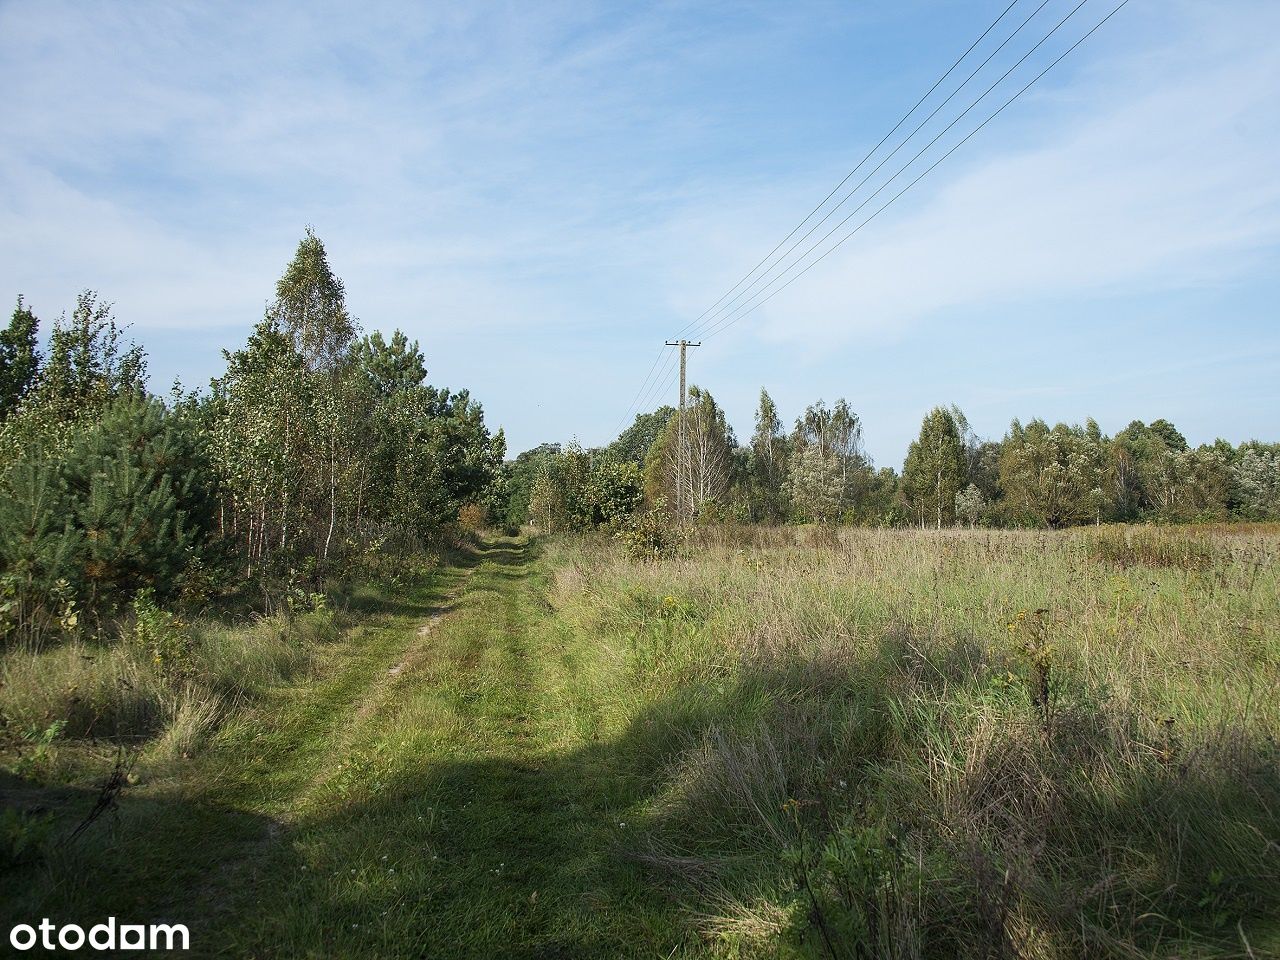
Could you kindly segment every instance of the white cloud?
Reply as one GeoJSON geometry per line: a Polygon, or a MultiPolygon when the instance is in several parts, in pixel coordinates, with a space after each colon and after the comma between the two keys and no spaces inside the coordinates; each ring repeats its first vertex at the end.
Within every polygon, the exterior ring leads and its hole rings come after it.
{"type": "MultiPolygon", "coordinates": [[[[1133,58],[1107,60],[1078,79],[1070,97],[1050,91],[1025,98],[822,263],[737,326],[754,328],[764,340],[797,343],[818,336],[825,345],[857,337],[890,335],[907,325],[957,308],[1042,303],[1057,299],[1165,291],[1225,281],[1252,271],[1280,242],[1280,136],[1280,63],[1271,40],[1280,21],[1273,11],[1256,30],[1246,32],[1194,23],[1176,42],[1133,58]]],[[[946,140],[849,222],[854,228],[958,137],[946,140]]],[[[883,175],[855,197],[833,224],[883,180],[883,175]]],[[[707,235],[723,252],[727,231],[714,228],[707,235]]],[[[703,291],[700,303],[713,301],[723,287],[703,291]]],[[[753,263],[749,252],[738,253],[737,263],[753,263]]]]}
{"type": "MultiPolygon", "coordinates": [[[[44,317],[70,306],[81,286],[97,287],[146,342],[148,331],[247,326],[257,319],[306,222],[315,224],[348,288],[351,308],[370,327],[402,326],[426,342],[433,373],[472,385],[498,420],[521,425],[518,444],[578,431],[586,440],[611,428],[648,367],[655,344],[718,297],[841,175],[854,146],[880,137],[863,118],[882,115],[882,92],[910,103],[893,70],[917,54],[888,55],[881,87],[804,58],[818,22],[835,35],[870,44],[883,23],[848,31],[848,17],[919,18],[893,4],[851,13],[846,5],[772,6],[517,4],[474,5],[84,4],[23,0],[0,5],[0,257],[0,297],[25,293],[44,317]],[[619,397],[590,404],[564,381],[566,351],[619,397]],[[791,83],[808,93],[831,88],[811,119],[789,127],[791,83]],[[517,376],[556,386],[536,414],[517,376]],[[767,102],[770,71],[788,82],[777,102],[767,102]],[[830,68],[809,87],[799,73],[830,68]]],[[[1138,3],[1056,74],[828,261],[732,331],[735,358],[823,351],[852,337],[883,340],[956,310],[1217,284],[1248,271],[1280,241],[1278,67],[1269,45],[1280,24],[1274,3],[1138,3]]],[[[698,362],[729,381],[736,371],[704,350],[698,362]]]]}

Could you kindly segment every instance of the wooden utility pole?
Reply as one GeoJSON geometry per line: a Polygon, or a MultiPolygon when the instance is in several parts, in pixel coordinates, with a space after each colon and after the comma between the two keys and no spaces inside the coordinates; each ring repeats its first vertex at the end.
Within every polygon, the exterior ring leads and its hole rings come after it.
{"type": "Polygon", "coordinates": [[[677,461],[677,496],[676,501],[677,513],[683,521],[685,514],[684,496],[685,492],[685,478],[688,471],[688,446],[686,440],[685,412],[686,408],[686,348],[702,346],[700,342],[695,343],[683,339],[674,342],[667,341],[666,346],[676,346],[680,347],[679,370],[678,442],[679,446],[677,461]]]}

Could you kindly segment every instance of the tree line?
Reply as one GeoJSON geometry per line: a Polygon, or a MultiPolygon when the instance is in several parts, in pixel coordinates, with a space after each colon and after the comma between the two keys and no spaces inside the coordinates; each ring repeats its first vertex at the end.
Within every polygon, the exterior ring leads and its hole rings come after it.
{"type": "Polygon", "coordinates": [[[93,291],[82,293],[70,315],[57,319],[42,345],[38,318],[22,297],[0,339],[0,635],[39,636],[44,630],[100,624],[142,592],[160,602],[211,595],[229,584],[251,584],[264,590],[344,568],[376,552],[417,550],[450,535],[462,509],[503,501],[505,443],[502,431],[490,434],[480,404],[467,393],[430,386],[420,346],[400,332],[361,334],[320,240],[309,228],[276,288],[275,297],[242,348],[223,352],[226,370],[203,391],[187,392],[178,383],[166,397],[148,391],[146,355],[93,291]]]}
{"type": "Polygon", "coordinates": [[[548,443],[518,456],[511,467],[505,515],[510,526],[530,522],[548,531],[617,524],[648,510],[676,519],[768,523],[806,522],[893,526],[1062,527],[1084,523],[1133,522],[1263,521],[1280,519],[1280,444],[1249,441],[1236,446],[1223,440],[1193,448],[1170,421],[1134,422],[1109,438],[1091,418],[1083,426],[1014,420],[1001,440],[978,439],[959,407],[936,407],[926,415],[899,471],[875,467],[863,448],[863,422],[845,400],[810,404],[787,430],[772,398],[762,389],[751,439],[740,444],[711,393],[693,386],[683,418],[669,405],[641,415],[611,444],[594,450],[548,443]]]}

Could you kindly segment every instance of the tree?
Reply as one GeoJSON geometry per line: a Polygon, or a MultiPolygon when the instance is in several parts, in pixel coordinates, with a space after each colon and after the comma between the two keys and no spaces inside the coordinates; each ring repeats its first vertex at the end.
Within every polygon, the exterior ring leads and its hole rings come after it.
{"type": "Polygon", "coordinates": [[[268,316],[258,324],[242,350],[224,353],[228,371],[212,383],[211,443],[225,493],[220,522],[225,534],[241,538],[249,568],[277,550],[288,550],[311,523],[310,507],[304,497],[308,481],[306,473],[316,445],[313,385],[302,357],[274,317],[268,316]]]}
{"type": "Polygon", "coordinates": [[[0,509],[0,572],[24,609],[17,618],[31,623],[37,612],[76,598],[94,617],[118,608],[145,587],[163,599],[177,594],[191,565],[199,559],[211,526],[213,499],[209,486],[212,477],[198,437],[181,418],[156,399],[125,394],[106,407],[97,418],[75,425],[67,446],[45,451],[37,449],[7,469],[0,480],[5,508],[0,509]]]}
{"type": "Polygon", "coordinates": [[[787,514],[783,489],[787,476],[787,442],[776,406],[766,390],[762,387],[755,419],[755,429],[751,441],[750,464],[751,488],[751,515],[753,519],[774,522],[781,520],[787,514]]]}
{"type": "Polygon", "coordinates": [[[1234,495],[1241,517],[1252,520],[1266,520],[1280,518],[1280,444],[1267,445],[1251,441],[1240,445],[1231,468],[1234,495]]]}
{"type": "Polygon", "coordinates": [[[528,516],[529,522],[545,533],[555,533],[566,528],[567,505],[552,463],[545,462],[540,464],[531,486],[528,516]]]}
{"type": "Polygon", "coordinates": [[[107,407],[100,419],[86,425],[59,466],[69,516],[81,535],[75,582],[90,607],[121,605],[145,587],[162,599],[176,595],[186,569],[201,550],[212,520],[213,498],[208,486],[210,474],[196,438],[182,430],[180,422],[159,399],[126,395],[107,407]]]}
{"type": "Polygon", "coordinates": [[[792,467],[786,488],[793,504],[808,519],[831,521],[852,515],[870,488],[872,479],[871,467],[862,451],[862,427],[860,419],[841,398],[829,409],[822,400],[808,407],[802,417],[797,419],[790,443],[792,467]],[[801,457],[805,460],[804,468],[796,472],[801,457]]]}
{"type": "Polygon", "coordinates": [[[998,500],[1000,496],[999,483],[999,460],[1001,445],[999,441],[981,441],[970,446],[968,453],[968,476],[970,483],[977,488],[986,502],[990,504],[998,500]]]}
{"type": "Polygon", "coordinates": [[[734,463],[735,439],[723,413],[709,392],[693,385],[689,390],[688,401],[683,417],[677,412],[655,441],[646,459],[645,474],[645,494],[654,506],[670,506],[679,510],[683,519],[695,518],[722,499],[728,490],[734,463]]]}
{"type": "Polygon", "coordinates": [[[822,448],[816,444],[802,447],[792,456],[787,484],[791,503],[806,519],[822,523],[831,523],[839,518],[843,509],[845,497],[845,483],[840,464],[836,458],[823,452],[822,448]]]}
{"type": "Polygon", "coordinates": [[[642,468],[649,450],[657,438],[676,413],[675,408],[665,405],[652,412],[637,414],[633,423],[614,441],[607,447],[607,453],[616,461],[629,461],[642,468]]]}
{"type": "MultiPolygon", "coordinates": [[[[94,419],[117,398],[125,394],[140,395],[146,391],[146,357],[139,345],[124,342],[124,329],[113,318],[110,304],[99,301],[95,292],[83,290],[70,317],[62,316],[54,323],[45,360],[36,364],[34,378],[26,381],[21,404],[0,422],[0,464],[13,462],[35,448],[47,451],[66,448],[77,424],[94,419]]],[[[27,365],[27,348],[35,334],[34,317],[21,316],[9,329],[19,368],[27,365]]]]}
{"type": "Polygon", "coordinates": [[[309,496],[326,504],[327,524],[319,546],[320,557],[328,557],[337,525],[341,499],[352,492],[358,432],[360,394],[352,380],[352,348],[357,329],[346,308],[344,284],[331,270],[324,245],[309,225],[292,259],[278,283],[270,315],[294,346],[312,380],[310,387],[316,440],[304,479],[309,496]]]}
{"type": "Polygon", "coordinates": [[[1147,431],[1156,437],[1169,449],[1175,452],[1181,452],[1189,449],[1186,439],[1171,422],[1163,419],[1157,419],[1150,424],[1147,431]]]}
{"type": "Polygon", "coordinates": [[[397,392],[411,389],[425,385],[427,375],[423,355],[416,340],[411,342],[403,332],[397,329],[393,333],[391,340],[387,343],[379,331],[374,331],[354,344],[351,358],[374,397],[385,398],[397,392]]]}
{"type": "Polygon", "coordinates": [[[56,616],[55,606],[73,599],[76,562],[84,537],[73,523],[54,461],[33,457],[11,463],[0,477],[0,551],[0,588],[6,596],[0,611],[0,634],[11,632],[38,642],[44,625],[56,616]]]}
{"type": "Polygon", "coordinates": [[[87,405],[97,411],[122,394],[139,394],[145,391],[146,375],[146,359],[141,347],[124,341],[124,329],[113,319],[112,304],[98,300],[96,292],[87,290],[80,294],[70,319],[64,317],[55,323],[51,334],[47,360],[42,369],[38,386],[41,391],[81,410],[87,405]]]}
{"type": "Polygon", "coordinates": [[[535,481],[544,473],[546,461],[560,454],[562,445],[555,443],[544,443],[517,456],[509,466],[506,493],[506,507],[502,514],[508,529],[514,531],[531,520],[531,501],[535,481]]]}
{"type": "Polygon", "coordinates": [[[1105,440],[1092,420],[1083,428],[1058,424],[1051,428],[1042,420],[1034,419],[1025,426],[1015,419],[1002,445],[1000,464],[1000,486],[1015,518],[1054,528],[1081,522],[1099,522],[1109,508],[1110,500],[1105,494],[1105,440]]]}
{"type": "Polygon", "coordinates": [[[923,528],[927,518],[933,520],[938,528],[955,522],[955,497],[967,484],[968,466],[965,437],[968,423],[958,409],[952,408],[935,407],[924,419],[919,436],[909,447],[903,473],[903,484],[913,510],[923,528]]]}
{"type": "Polygon", "coordinates": [[[631,461],[616,461],[606,454],[594,458],[587,480],[585,494],[591,509],[591,522],[593,526],[616,526],[638,511],[643,501],[643,484],[639,467],[631,461]]]}
{"type": "Polygon", "coordinates": [[[957,493],[955,499],[955,513],[958,520],[971,528],[977,525],[984,517],[987,506],[986,500],[981,490],[976,484],[970,483],[965,489],[957,493]]]}
{"type": "Polygon", "coordinates": [[[862,427],[860,419],[849,407],[842,397],[829,410],[823,400],[808,407],[802,417],[797,419],[793,438],[797,445],[816,445],[824,456],[835,456],[849,463],[861,455],[862,427]]]}
{"type": "Polygon", "coordinates": [[[1150,516],[1173,520],[1215,515],[1225,512],[1231,493],[1231,452],[1214,446],[1191,450],[1180,432],[1168,421],[1161,419],[1149,425],[1134,420],[1111,441],[1109,452],[1110,468],[1117,514],[1122,520],[1150,516]]]}
{"type": "Polygon", "coordinates": [[[20,296],[8,327],[0,332],[0,420],[7,418],[34,386],[39,369],[41,359],[38,349],[38,320],[20,296]]]}
{"type": "Polygon", "coordinates": [[[595,513],[588,491],[591,467],[590,456],[575,442],[567,445],[562,452],[546,458],[541,463],[531,489],[529,513],[530,521],[544,532],[549,533],[589,529],[593,525],[595,513]]]}
{"type": "Polygon", "coordinates": [[[275,301],[271,309],[271,315],[291,339],[308,369],[314,371],[334,368],[344,362],[356,333],[355,325],[347,312],[344,283],[331,271],[323,243],[308,225],[293,259],[277,284],[275,301]]]}

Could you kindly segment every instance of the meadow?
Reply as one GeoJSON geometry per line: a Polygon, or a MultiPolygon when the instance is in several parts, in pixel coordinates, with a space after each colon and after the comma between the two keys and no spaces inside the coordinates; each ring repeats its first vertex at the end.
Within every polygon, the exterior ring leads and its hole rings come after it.
{"type": "Polygon", "coordinates": [[[1075,528],[1069,531],[905,530],[695,526],[667,557],[637,560],[607,535],[494,538],[407,577],[340,591],[241,625],[156,619],[122,643],[7,650],[0,664],[5,710],[6,920],[42,911],[63,921],[115,915],[192,922],[194,954],[246,956],[1079,957],[1270,957],[1280,948],[1280,530],[1273,526],[1075,528]],[[180,668],[165,661],[164,630],[186,629],[180,668]]]}
{"type": "Polygon", "coordinates": [[[596,640],[597,698],[614,703],[661,761],[639,858],[676,884],[704,936],[748,954],[798,939],[829,956],[1265,956],[1280,948],[1280,602],[1276,528],[1086,528],[1069,532],[931,532],[728,527],[696,531],[679,558],[635,564],[610,546],[563,541],[550,551],[559,613],[596,640]]]}

